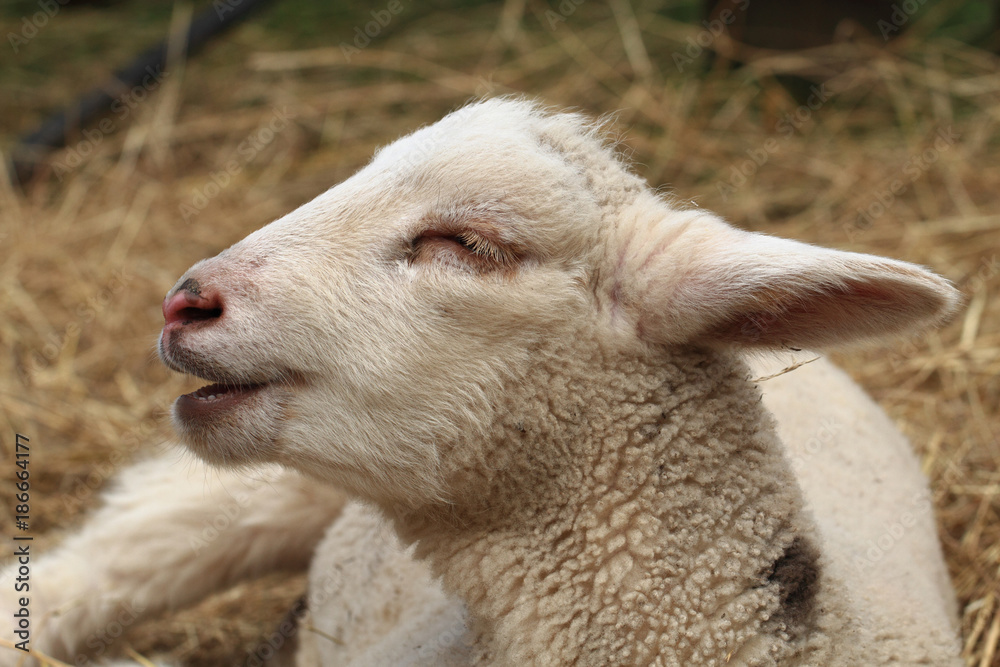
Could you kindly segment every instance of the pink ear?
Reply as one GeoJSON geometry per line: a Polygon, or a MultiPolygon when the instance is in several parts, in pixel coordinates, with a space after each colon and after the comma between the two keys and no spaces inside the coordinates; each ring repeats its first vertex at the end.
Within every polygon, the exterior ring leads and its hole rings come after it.
{"type": "Polygon", "coordinates": [[[637,321],[639,335],[650,342],[710,344],[724,343],[758,347],[822,348],[894,336],[941,323],[956,311],[961,297],[949,282],[913,264],[868,255],[830,250],[801,243],[738,230],[704,214],[670,230],[667,220],[649,230],[667,236],[670,242],[646,244],[653,249],[641,262],[635,284],[640,310],[637,321]]]}

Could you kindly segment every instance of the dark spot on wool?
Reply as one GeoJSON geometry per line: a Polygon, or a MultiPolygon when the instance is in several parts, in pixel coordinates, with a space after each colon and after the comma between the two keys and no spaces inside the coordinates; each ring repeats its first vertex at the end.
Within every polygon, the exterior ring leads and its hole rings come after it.
{"type": "Polygon", "coordinates": [[[779,587],[780,609],[775,620],[782,622],[789,628],[803,626],[807,624],[814,610],[819,581],[819,550],[807,539],[798,535],[773,564],[766,576],[768,583],[777,583],[779,587]]]}
{"type": "Polygon", "coordinates": [[[651,440],[660,434],[662,428],[662,424],[658,423],[648,424],[641,425],[638,429],[638,433],[646,440],[651,440]]]}

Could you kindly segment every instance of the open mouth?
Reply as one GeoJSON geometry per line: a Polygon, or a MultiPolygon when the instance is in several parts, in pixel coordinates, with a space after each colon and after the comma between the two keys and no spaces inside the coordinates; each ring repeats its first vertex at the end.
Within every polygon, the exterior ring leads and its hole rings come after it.
{"type": "Polygon", "coordinates": [[[243,403],[263,389],[266,384],[247,384],[215,383],[179,397],[176,404],[180,416],[201,416],[233,408],[243,403]]]}

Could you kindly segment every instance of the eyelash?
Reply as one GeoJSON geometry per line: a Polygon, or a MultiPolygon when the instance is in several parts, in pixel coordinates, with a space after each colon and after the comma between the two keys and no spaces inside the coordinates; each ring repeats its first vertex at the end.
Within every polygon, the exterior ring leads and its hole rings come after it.
{"type": "Polygon", "coordinates": [[[481,235],[471,230],[466,230],[453,234],[425,233],[417,237],[411,244],[410,258],[411,262],[417,259],[424,253],[434,253],[435,249],[448,251],[461,255],[467,264],[471,264],[472,268],[482,271],[507,268],[514,264],[516,258],[481,235]]]}
{"type": "Polygon", "coordinates": [[[468,251],[480,257],[502,264],[507,264],[507,256],[501,250],[481,236],[471,231],[465,231],[449,238],[468,251]]]}

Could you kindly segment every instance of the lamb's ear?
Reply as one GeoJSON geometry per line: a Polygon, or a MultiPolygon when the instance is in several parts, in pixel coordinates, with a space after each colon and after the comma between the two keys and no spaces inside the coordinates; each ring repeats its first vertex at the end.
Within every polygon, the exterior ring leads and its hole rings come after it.
{"type": "Polygon", "coordinates": [[[640,337],[655,343],[731,344],[760,347],[786,347],[818,349],[899,335],[942,323],[957,310],[961,297],[949,282],[917,266],[875,256],[831,250],[735,229],[711,216],[698,215],[679,225],[656,224],[650,231],[660,234],[660,240],[644,244],[647,251],[624,261],[635,280],[627,300],[638,307],[637,325],[640,337]]]}

